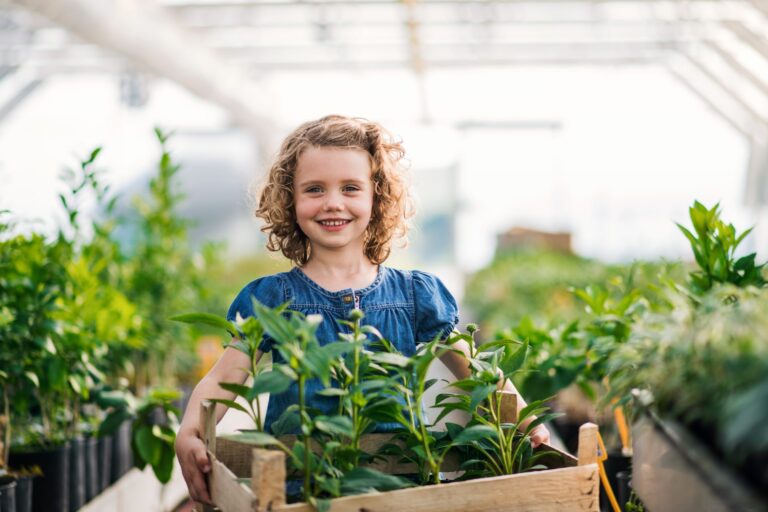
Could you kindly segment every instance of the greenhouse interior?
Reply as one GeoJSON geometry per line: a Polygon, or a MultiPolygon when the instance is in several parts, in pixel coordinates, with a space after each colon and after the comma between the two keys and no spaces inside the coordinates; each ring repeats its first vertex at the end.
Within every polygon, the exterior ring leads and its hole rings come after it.
{"type": "Polygon", "coordinates": [[[0,0],[0,512],[223,511],[440,512],[489,511],[768,511],[768,38],[768,2],[753,0],[0,0]]]}

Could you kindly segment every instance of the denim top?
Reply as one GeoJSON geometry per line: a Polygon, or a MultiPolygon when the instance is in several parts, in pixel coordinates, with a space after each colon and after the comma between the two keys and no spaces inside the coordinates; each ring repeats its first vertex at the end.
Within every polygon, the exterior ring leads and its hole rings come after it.
{"type": "MultiPolygon", "coordinates": [[[[288,308],[306,314],[320,314],[323,319],[316,332],[321,346],[337,340],[339,332],[349,332],[349,328],[340,324],[356,306],[364,312],[363,324],[372,325],[404,355],[412,356],[418,344],[430,341],[439,335],[445,339],[458,322],[458,309],[455,299],[438,277],[426,272],[399,270],[380,265],[374,282],[362,289],[346,289],[335,292],[328,291],[313,281],[296,266],[290,271],[267,276],[254,280],[243,288],[229,308],[227,320],[234,321],[238,313],[243,319],[253,315],[252,297],[270,308],[290,301],[288,308]]],[[[287,407],[298,402],[298,386],[294,382],[286,392],[270,396],[264,427],[267,431],[287,407]]],[[[308,406],[317,408],[325,414],[334,414],[337,407],[337,399],[314,394],[323,387],[317,379],[306,382],[305,393],[308,406]]],[[[273,340],[266,334],[260,345],[262,351],[271,352],[273,340]]],[[[389,431],[396,427],[388,424],[378,426],[377,431],[389,431]]],[[[284,363],[278,351],[273,354],[273,362],[284,363]]]]}

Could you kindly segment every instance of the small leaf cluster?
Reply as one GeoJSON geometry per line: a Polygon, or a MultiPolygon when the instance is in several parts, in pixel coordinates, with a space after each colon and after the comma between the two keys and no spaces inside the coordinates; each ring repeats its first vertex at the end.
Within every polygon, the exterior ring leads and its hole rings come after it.
{"type": "Polygon", "coordinates": [[[763,287],[767,283],[763,275],[764,264],[756,265],[756,252],[737,258],[735,254],[738,247],[751,232],[751,228],[738,235],[733,224],[726,224],[720,217],[720,204],[715,204],[711,209],[696,201],[689,209],[689,213],[694,232],[678,223],[678,227],[689,241],[696,261],[699,268],[690,274],[690,289],[698,295],[712,289],[713,285],[728,283],[741,287],[750,286],[763,287]]]}
{"type": "Polygon", "coordinates": [[[123,391],[101,391],[95,399],[100,406],[111,411],[100,426],[99,435],[111,435],[126,421],[131,421],[132,429],[131,443],[135,465],[142,470],[149,464],[160,483],[169,483],[173,471],[175,434],[178,429],[178,419],[180,412],[172,403],[180,397],[180,392],[174,389],[156,388],[140,399],[136,399],[131,393],[123,391]]]}
{"type": "Polygon", "coordinates": [[[549,412],[543,400],[532,401],[514,417],[504,410],[503,394],[498,392],[499,382],[511,380],[524,365],[529,352],[529,343],[510,339],[499,339],[476,347],[473,331],[467,334],[455,333],[447,342],[452,345],[458,339],[467,341],[470,352],[468,359],[471,376],[449,384],[464,393],[448,392],[437,395],[435,405],[442,409],[436,419],[437,422],[451,411],[458,410],[468,414],[470,419],[466,426],[447,423],[448,443],[451,449],[461,447],[464,459],[461,468],[467,470],[465,478],[479,477],[491,475],[498,476],[545,468],[536,462],[554,452],[544,450],[534,454],[529,434],[538,426],[553,419],[559,415],[549,412]]]}

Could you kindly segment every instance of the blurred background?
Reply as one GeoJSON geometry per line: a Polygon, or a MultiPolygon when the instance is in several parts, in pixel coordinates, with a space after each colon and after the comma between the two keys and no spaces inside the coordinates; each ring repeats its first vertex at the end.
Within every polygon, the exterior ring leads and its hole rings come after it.
{"type": "MultiPolygon", "coordinates": [[[[673,223],[684,221],[693,198],[708,204],[719,202],[739,227],[757,226],[755,234],[744,242],[744,251],[768,246],[768,154],[765,141],[768,122],[768,6],[760,1],[485,1],[92,0],[3,0],[0,4],[0,204],[18,218],[35,220],[35,229],[55,231],[61,223],[61,169],[98,146],[104,147],[98,164],[107,171],[102,179],[126,200],[145,190],[160,151],[151,130],[155,125],[174,133],[168,147],[182,167],[177,179],[185,197],[179,213],[195,222],[189,233],[193,244],[214,240],[224,243],[227,262],[262,258],[264,239],[252,214],[252,190],[281,140],[297,124],[332,112],[380,121],[404,141],[419,208],[407,251],[396,251],[389,264],[436,271],[462,299],[474,273],[490,265],[505,248],[544,245],[558,252],[610,263],[690,257],[687,243],[673,223]]],[[[233,276],[233,289],[252,279],[253,275],[233,276]]],[[[274,269],[285,264],[271,258],[274,269]]]]}
{"type": "MultiPolygon", "coordinates": [[[[557,397],[553,407],[568,414],[557,430],[567,444],[583,421],[599,421],[608,445],[628,457],[627,420],[606,409],[608,376],[639,364],[619,349],[650,324],[670,346],[706,338],[677,332],[681,312],[717,286],[766,287],[763,257],[768,246],[768,0],[0,0],[0,387],[7,391],[6,449],[85,434],[130,451],[130,438],[158,425],[173,425],[171,401],[183,409],[185,397],[223,350],[221,333],[211,328],[190,329],[168,319],[193,310],[223,315],[240,288],[255,278],[290,268],[282,256],[266,253],[252,195],[283,138],[300,123],[332,113],[377,120],[403,141],[418,211],[405,249],[395,249],[387,265],[436,272],[461,302],[461,321],[480,323],[478,342],[500,335],[530,342],[529,359],[515,384],[531,399],[557,397]],[[137,412],[131,400],[115,401],[115,390],[145,398],[137,412]],[[676,222],[699,234],[686,239],[676,222]],[[734,234],[755,228],[739,245],[734,234]]],[[[753,288],[711,300],[732,322],[709,333],[722,342],[705,362],[721,361],[736,381],[765,379],[765,308],[745,320],[728,310],[732,302],[766,304],[753,288]],[[747,328],[754,347],[737,351],[723,334],[747,328]]],[[[670,363],[653,344],[643,359],[653,375],[636,379],[676,401],[684,390],[724,424],[738,424],[719,397],[720,373],[696,362],[703,349],[693,343],[670,363]],[[688,370],[701,372],[692,386],[688,370]]],[[[159,481],[171,480],[174,432],[143,440],[163,458],[150,463],[159,481]]],[[[763,463],[768,448],[766,396],[748,392],[756,405],[743,407],[761,438],[763,463]]],[[[176,494],[168,494],[169,511],[187,492],[176,470],[176,494]]],[[[111,483],[135,464],[128,458],[112,465],[111,483]]],[[[73,511],[98,493],[95,489],[71,502],[73,511]]],[[[629,378],[610,384],[626,391],[639,384],[629,378]]],[[[166,491],[134,493],[156,503],[166,491]]],[[[747,447],[757,435],[742,430],[747,447]]]]}
{"type": "MultiPolygon", "coordinates": [[[[175,179],[183,197],[177,214],[193,222],[188,231],[193,248],[210,241],[220,242],[225,270],[214,278],[224,288],[212,306],[222,312],[238,288],[257,276],[288,267],[286,261],[267,253],[253,211],[253,192],[282,138],[298,124],[333,112],[377,120],[403,140],[418,210],[407,250],[396,249],[388,265],[436,271],[463,303],[463,320],[489,323],[487,333],[542,308],[575,310],[567,287],[586,284],[610,266],[642,261],[692,259],[687,241],[677,229],[694,199],[721,206],[738,228],[757,226],[740,250],[747,253],[768,246],[768,6],[759,1],[505,1],[55,0],[3,0],[0,7],[0,204],[36,231],[55,233],[66,217],[56,196],[64,189],[60,172],[96,147],[103,147],[98,163],[104,180],[119,197],[117,212],[129,212],[132,197],[146,193],[160,150],[152,130],[156,126],[173,133],[167,148],[182,167],[175,179]]],[[[130,244],[130,229],[118,227],[117,234],[130,244]]],[[[81,204],[82,216],[97,215],[87,202],[81,204]]]]}

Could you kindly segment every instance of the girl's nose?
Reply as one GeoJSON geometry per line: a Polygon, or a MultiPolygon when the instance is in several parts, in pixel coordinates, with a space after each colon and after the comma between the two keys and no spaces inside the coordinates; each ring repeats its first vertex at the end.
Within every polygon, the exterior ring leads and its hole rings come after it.
{"type": "Polygon", "coordinates": [[[337,211],[343,209],[343,202],[339,196],[332,194],[327,196],[327,199],[324,205],[324,209],[327,211],[337,211]]]}

